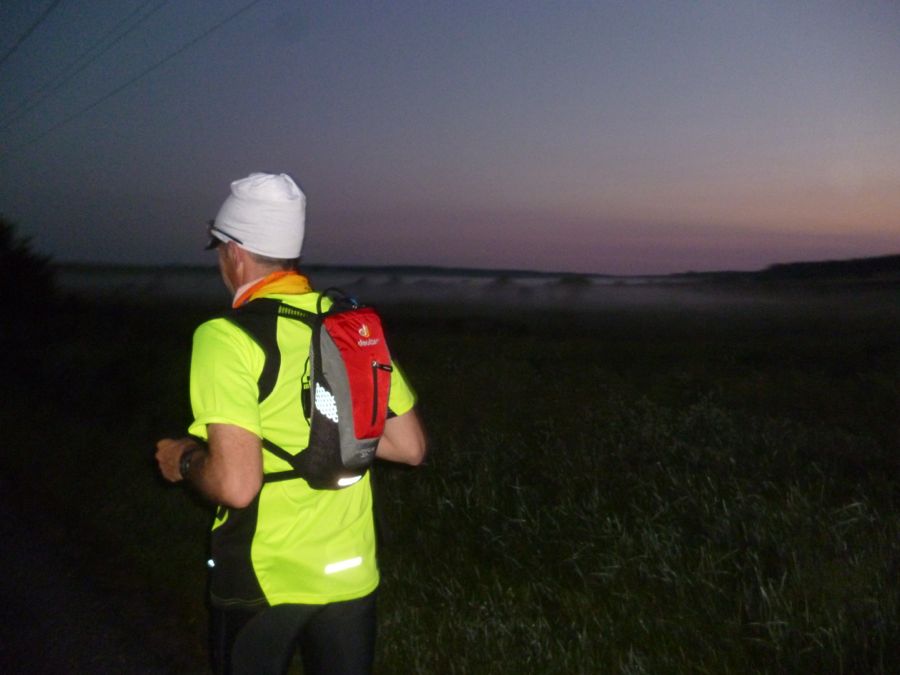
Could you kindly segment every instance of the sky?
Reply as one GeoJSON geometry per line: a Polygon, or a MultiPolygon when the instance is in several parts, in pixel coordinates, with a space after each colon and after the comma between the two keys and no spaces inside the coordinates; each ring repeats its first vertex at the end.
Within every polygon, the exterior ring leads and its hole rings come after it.
{"type": "Polygon", "coordinates": [[[213,263],[204,251],[205,225],[228,194],[229,182],[257,171],[289,173],[309,199],[303,261],[313,264],[422,265],[641,275],[714,270],[751,270],[782,262],[900,254],[900,3],[889,0],[820,2],[751,0],[734,1],[455,2],[301,2],[285,0],[35,0],[0,3],[0,212],[31,239],[33,247],[59,261],[154,264],[213,263]]]}

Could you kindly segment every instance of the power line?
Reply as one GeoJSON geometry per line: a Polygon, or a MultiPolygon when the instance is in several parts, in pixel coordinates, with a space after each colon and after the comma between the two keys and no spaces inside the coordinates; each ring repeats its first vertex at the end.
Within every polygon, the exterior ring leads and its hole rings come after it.
{"type": "Polygon", "coordinates": [[[94,109],[115,96],[136,82],[186,51],[220,28],[261,2],[263,0],[253,0],[184,45],[100,98],[49,128],[42,133],[5,153],[3,159],[41,141],[50,134],[80,116],[94,109]]]}
{"type": "Polygon", "coordinates": [[[99,46],[118,30],[124,24],[150,4],[150,0],[147,0],[103,35],[98,41],[84,52],[58,76],[38,89],[32,96],[38,97],[30,102],[24,101],[0,125],[0,132],[8,130],[12,125],[38,106],[52,94],[58,91],[73,78],[94,62],[142,24],[166,4],[169,0],[163,0],[105,45],[99,46]]]}
{"type": "Polygon", "coordinates": [[[40,25],[59,4],[63,0],[54,0],[20,37],[16,41],[12,46],[0,59],[0,67],[18,48],[40,25]]]}

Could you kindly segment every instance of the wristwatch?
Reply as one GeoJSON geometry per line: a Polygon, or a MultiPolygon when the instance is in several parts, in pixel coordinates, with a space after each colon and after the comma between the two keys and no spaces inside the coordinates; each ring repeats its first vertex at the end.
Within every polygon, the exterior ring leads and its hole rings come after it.
{"type": "Polygon", "coordinates": [[[190,469],[193,455],[201,449],[198,447],[194,446],[189,448],[182,453],[179,463],[179,469],[182,479],[187,479],[190,469]]]}

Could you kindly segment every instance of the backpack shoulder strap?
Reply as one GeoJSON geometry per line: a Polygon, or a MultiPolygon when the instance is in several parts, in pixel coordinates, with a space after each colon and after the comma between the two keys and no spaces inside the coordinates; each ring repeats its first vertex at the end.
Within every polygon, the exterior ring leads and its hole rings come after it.
{"type": "Polygon", "coordinates": [[[281,355],[277,345],[277,321],[282,303],[277,300],[266,298],[261,298],[224,313],[223,317],[240,328],[246,333],[260,346],[264,354],[264,365],[258,381],[258,401],[262,402],[272,393],[279,373],[281,362],[281,355]]]}
{"type": "Polygon", "coordinates": [[[277,320],[279,316],[301,321],[312,328],[319,319],[318,314],[294,307],[279,300],[271,298],[258,298],[225,313],[223,317],[238,326],[254,340],[264,352],[265,360],[263,370],[259,379],[259,402],[265,400],[273,391],[278,378],[281,362],[281,355],[277,343],[277,320]]]}

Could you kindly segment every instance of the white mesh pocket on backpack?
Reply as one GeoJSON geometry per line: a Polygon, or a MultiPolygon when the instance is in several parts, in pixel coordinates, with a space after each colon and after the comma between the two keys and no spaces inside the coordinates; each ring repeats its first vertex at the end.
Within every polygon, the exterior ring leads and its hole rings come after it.
{"type": "Polygon", "coordinates": [[[338,410],[335,397],[322,386],[315,387],[315,406],[317,410],[334,423],[338,423],[338,410]]]}

